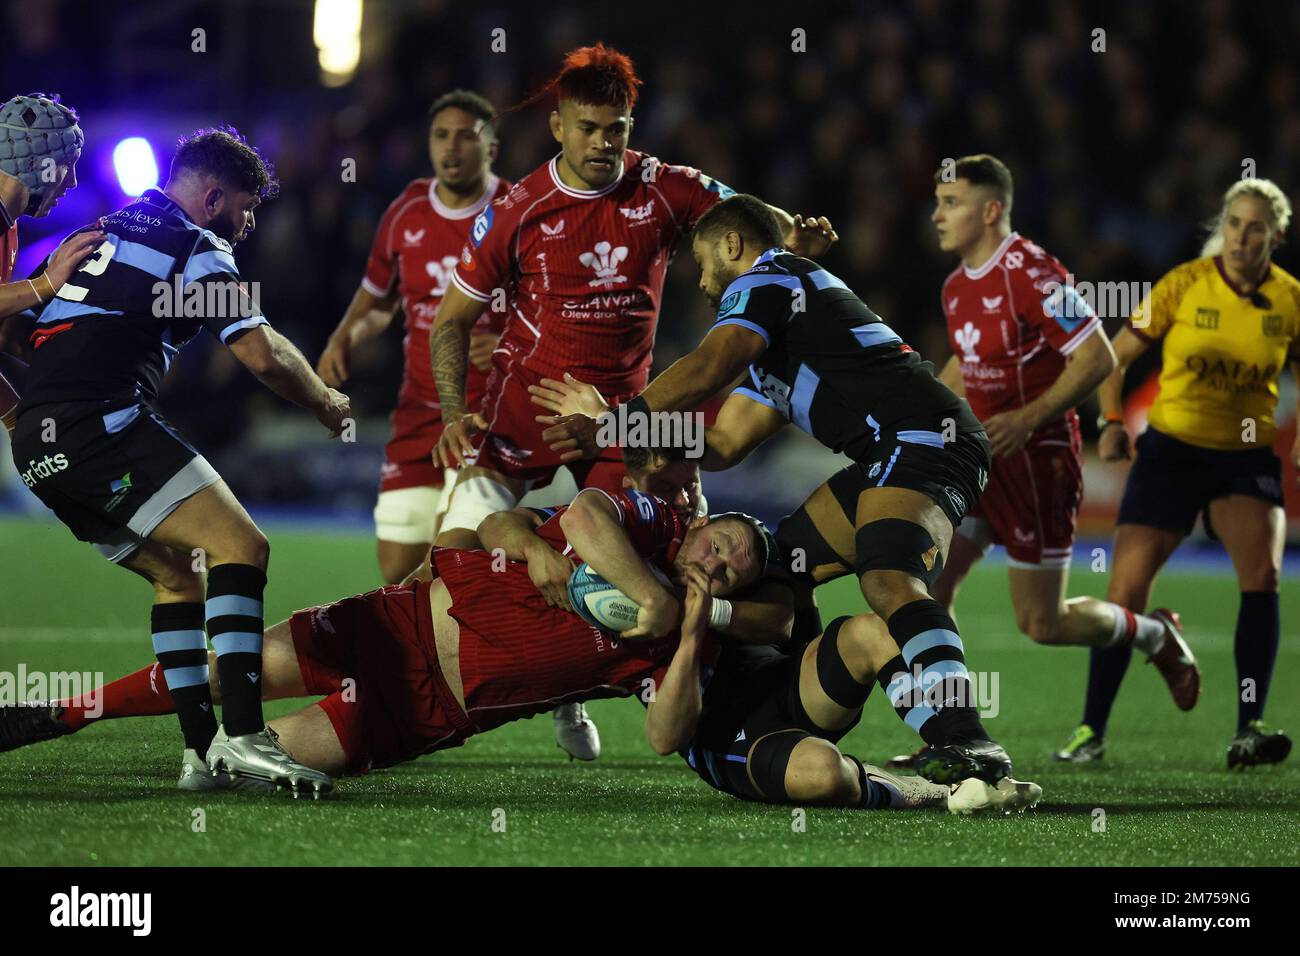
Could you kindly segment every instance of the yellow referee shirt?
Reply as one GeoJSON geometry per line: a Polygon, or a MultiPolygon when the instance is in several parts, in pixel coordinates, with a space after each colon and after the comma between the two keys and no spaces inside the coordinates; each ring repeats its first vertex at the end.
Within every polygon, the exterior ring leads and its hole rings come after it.
{"type": "Polygon", "coordinates": [[[1273,264],[1254,296],[1243,296],[1228,278],[1218,257],[1197,259],[1178,266],[1164,276],[1129,320],[1129,328],[1146,342],[1161,342],[1163,361],[1158,393],[1147,419],[1156,429],[1181,441],[1208,449],[1239,451],[1272,446],[1276,434],[1275,415],[1278,398],[1278,378],[1294,342],[1300,337],[1300,281],[1273,264]]]}

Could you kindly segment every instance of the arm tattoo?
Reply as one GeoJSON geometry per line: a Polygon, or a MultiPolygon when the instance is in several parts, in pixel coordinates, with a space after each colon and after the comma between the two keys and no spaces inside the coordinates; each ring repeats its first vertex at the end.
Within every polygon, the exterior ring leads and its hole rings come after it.
{"type": "Polygon", "coordinates": [[[433,373],[441,405],[444,424],[452,424],[467,414],[465,394],[470,325],[448,321],[433,325],[430,334],[430,349],[433,373]]]}

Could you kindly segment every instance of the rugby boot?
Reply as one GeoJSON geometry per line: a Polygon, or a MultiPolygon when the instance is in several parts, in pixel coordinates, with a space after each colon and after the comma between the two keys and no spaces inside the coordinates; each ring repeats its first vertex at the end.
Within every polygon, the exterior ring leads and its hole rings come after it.
{"type": "Polygon", "coordinates": [[[315,799],[329,792],[333,785],[328,775],[308,767],[293,759],[282,747],[275,732],[268,725],[261,732],[229,738],[221,728],[209,747],[206,761],[209,771],[214,775],[224,773],[233,781],[241,777],[268,782],[275,786],[284,786],[291,790],[296,798],[303,793],[310,793],[315,799]]]}

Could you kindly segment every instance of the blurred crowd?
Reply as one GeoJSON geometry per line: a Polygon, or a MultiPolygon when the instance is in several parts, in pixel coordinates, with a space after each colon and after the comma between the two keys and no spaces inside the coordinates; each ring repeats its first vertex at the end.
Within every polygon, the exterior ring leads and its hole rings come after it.
{"type": "MultiPolygon", "coordinates": [[[[564,5],[367,2],[360,70],[348,86],[325,90],[316,74],[309,3],[247,4],[184,4],[171,41],[145,28],[122,41],[187,44],[190,23],[211,25],[211,58],[172,69],[163,85],[97,40],[75,5],[54,3],[28,16],[6,71],[10,92],[71,77],[62,92],[81,112],[93,147],[98,111],[159,111],[177,127],[232,121],[275,162],[283,193],[259,211],[257,233],[239,249],[241,271],[260,282],[266,314],[315,361],[360,280],[373,230],[385,206],[412,177],[429,175],[425,110],[437,94],[458,86],[478,89],[504,111],[545,81],[569,48],[602,39],[632,55],[645,82],[631,144],[670,162],[687,164],[792,211],[828,215],[842,238],[826,262],[919,351],[939,364],[948,354],[937,290],[955,262],[938,251],[930,222],[934,171],[943,158],[984,151],[1001,156],[1017,178],[1012,224],[1059,256],[1081,280],[1154,281],[1177,262],[1194,257],[1221,192],[1248,167],[1293,192],[1300,169],[1300,4],[1222,0],[1101,3],[921,0],[803,5],[755,3],[564,5]],[[66,43],[78,50],[81,65],[40,70],[66,43]],[[111,82],[96,74],[122,68],[126,77],[111,82]],[[355,183],[341,175],[348,159],[355,160],[355,183]]],[[[218,459],[278,402],[235,366],[226,352],[205,342],[189,349],[163,403],[203,449],[218,459]]],[[[688,254],[671,268],[655,360],[662,367],[696,342],[709,322],[688,254]]],[[[386,415],[396,395],[401,359],[397,328],[359,358],[349,390],[360,415],[386,415]]],[[[500,124],[499,174],[519,178],[557,151],[546,127],[546,107],[507,113],[500,124]]],[[[122,202],[107,181],[88,185],[77,209],[122,202]]],[[[1286,246],[1277,261],[1290,270],[1299,262],[1286,246]]]]}

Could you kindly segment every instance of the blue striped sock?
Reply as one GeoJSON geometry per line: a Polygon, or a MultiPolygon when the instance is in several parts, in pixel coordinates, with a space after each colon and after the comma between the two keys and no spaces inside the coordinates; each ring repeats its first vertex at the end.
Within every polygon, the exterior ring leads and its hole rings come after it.
{"type": "Polygon", "coordinates": [[[264,620],[263,601],[266,577],[261,569],[249,565],[227,564],[214,567],[209,571],[206,609],[208,632],[217,656],[218,676],[222,694],[222,721],[227,734],[232,737],[260,732],[264,726],[262,710],[262,649],[264,620]]]}
{"type": "Polygon", "coordinates": [[[195,750],[201,758],[206,756],[207,748],[216,732],[216,721],[209,683],[208,653],[204,625],[204,606],[196,601],[154,605],[151,614],[151,626],[153,646],[176,710],[187,748],[195,750]]]}

